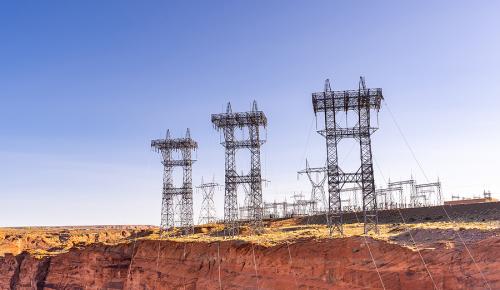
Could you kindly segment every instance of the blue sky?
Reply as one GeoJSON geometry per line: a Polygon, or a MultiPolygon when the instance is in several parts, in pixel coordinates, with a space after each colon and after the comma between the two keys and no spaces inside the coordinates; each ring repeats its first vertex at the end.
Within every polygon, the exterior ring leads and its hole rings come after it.
{"type": "MultiPolygon", "coordinates": [[[[304,179],[297,182],[296,171],[302,168],[307,156],[315,166],[323,165],[325,156],[324,140],[315,132],[310,93],[322,90],[324,79],[330,78],[334,89],[355,89],[359,75],[365,75],[368,87],[382,87],[388,105],[430,179],[441,178],[446,198],[454,194],[465,196],[479,195],[484,188],[500,194],[498,174],[500,133],[500,3],[496,1],[146,1],[4,1],[0,3],[0,191],[1,200],[0,226],[108,224],[159,224],[162,168],[159,155],[149,150],[150,140],[161,137],[169,127],[174,135],[183,135],[187,126],[200,144],[193,173],[194,182],[198,184],[203,176],[223,182],[224,155],[219,136],[210,123],[210,114],[222,111],[227,101],[231,101],[235,110],[248,110],[254,98],[269,118],[268,139],[262,150],[263,175],[272,182],[264,190],[265,200],[281,199],[292,191],[308,194],[310,189],[304,179]]],[[[386,108],[381,108],[380,129],[373,137],[373,152],[381,170],[376,169],[376,186],[384,186],[382,175],[395,180],[413,176],[423,183],[425,179],[398,132],[386,108]]],[[[217,209],[222,214],[222,192],[217,192],[217,209]]],[[[195,214],[199,211],[200,196],[195,194],[195,214]]]]}

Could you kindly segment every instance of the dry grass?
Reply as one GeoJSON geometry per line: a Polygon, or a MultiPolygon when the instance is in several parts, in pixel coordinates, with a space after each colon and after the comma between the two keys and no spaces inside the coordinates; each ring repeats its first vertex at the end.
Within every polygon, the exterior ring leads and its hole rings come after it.
{"type": "Polygon", "coordinates": [[[36,256],[56,255],[65,252],[74,247],[84,247],[91,244],[99,243],[111,245],[130,241],[131,236],[140,233],[145,233],[152,232],[154,228],[149,226],[91,226],[89,227],[36,227],[14,228],[0,228],[0,256],[10,253],[16,255],[24,251],[26,251],[36,256]]]}
{"type": "MultiPolygon", "coordinates": [[[[133,240],[136,233],[143,233],[137,240],[156,240],[160,238],[157,227],[125,227],[120,228],[108,227],[66,228],[0,228],[0,257],[6,253],[18,254],[23,251],[27,251],[36,256],[56,255],[65,252],[74,247],[83,247],[96,243],[112,245],[122,243],[128,243],[133,240]]],[[[336,234],[331,237],[328,228],[324,225],[300,225],[293,219],[268,222],[264,231],[261,235],[252,234],[252,230],[244,225],[240,230],[241,235],[231,238],[225,238],[220,235],[225,227],[219,224],[203,225],[196,228],[198,233],[186,236],[175,236],[176,232],[172,232],[172,237],[162,237],[163,240],[169,240],[179,242],[207,242],[237,240],[249,242],[264,246],[272,246],[284,243],[292,243],[300,239],[308,238],[319,239],[339,238],[341,236],[336,234]]],[[[458,223],[444,222],[437,222],[417,223],[404,225],[400,224],[384,224],[379,226],[379,235],[370,232],[369,236],[376,239],[388,241],[392,238],[405,233],[409,230],[442,230],[469,231],[473,230],[490,231],[497,231],[500,227],[500,221],[493,222],[462,222],[458,223]]],[[[357,223],[344,225],[344,237],[359,236],[363,234],[363,224],[357,223]]]]}
{"type": "MultiPolygon", "coordinates": [[[[253,235],[247,227],[242,229],[243,234],[233,238],[226,238],[210,235],[211,231],[187,236],[165,238],[169,240],[180,242],[209,242],[225,240],[241,240],[265,246],[273,246],[278,244],[294,242],[299,239],[308,238],[324,239],[331,238],[340,238],[341,236],[336,233],[330,237],[328,228],[324,225],[298,225],[292,220],[286,220],[271,224],[261,235],[253,235]]],[[[434,229],[469,230],[475,229],[479,230],[488,231],[499,229],[500,223],[498,222],[471,222],[463,223],[441,222],[418,223],[405,225],[399,224],[386,224],[380,225],[378,235],[372,232],[367,235],[373,238],[387,241],[391,238],[409,230],[424,229],[430,230],[434,229]]],[[[344,225],[344,237],[359,236],[363,235],[363,224],[359,223],[349,224],[344,225]]],[[[219,231],[223,228],[220,225],[219,231]]]]}

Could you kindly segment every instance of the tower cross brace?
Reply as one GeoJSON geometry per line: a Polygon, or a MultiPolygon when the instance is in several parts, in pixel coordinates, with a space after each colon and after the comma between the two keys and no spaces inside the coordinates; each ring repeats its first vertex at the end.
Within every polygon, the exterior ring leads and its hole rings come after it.
{"type": "Polygon", "coordinates": [[[239,184],[248,184],[250,188],[248,198],[248,216],[253,228],[257,232],[261,232],[262,228],[262,217],[263,213],[262,194],[261,162],[260,157],[260,147],[265,141],[260,138],[260,127],[267,127],[267,119],[264,113],[258,110],[256,102],[254,100],[251,111],[233,113],[229,102],[227,106],[226,113],[216,114],[212,114],[211,120],[215,129],[223,132],[224,140],[222,144],[225,148],[225,185],[224,210],[225,234],[231,236],[238,235],[238,217],[237,188],[239,184]],[[251,154],[251,166],[249,175],[238,175],[236,169],[236,151],[240,149],[249,149],[251,154]],[[243,130],[244,128],[248,129],[249,137],[246,139],[237,140],[235,136],[235,129],[243,130]]]}
{"type": "Polygon", "coordinates": [[[326,138],[327,160],[328,192],[329,200],[327,219],[331,234],[336,231],[343,235],[342,209],[340,191],[345,184],[350,183],[358,184],[361,188],[362,192],[364,223],[365,234],[371,230],[378,230],[377,226],[378,222],[376,197],[373,168],[371,144],[371,134],[377,129],[371,126],[371,110],[379,111],[383,97],[381,88],[369,89],[365,87],[364,77],[360,77],[358,90],[332,91],[328,78],[325,82],[324,92],[312,93],[312,100],[314,113],[324,113],[324,130],[317,131],[326,138]],[[343,138],[353,138],[359,141],[361,166],[355,173],[346,173],[341,170],[338,162],[337,145],[343,138]],[[337,115],[341,112],[348,113],[350,111],[355,112],[357,116],[357,124],[350,127],[346,124],[343,128],[338,122],[337,115]]]}
{"type": "Polygon", "coordinates": [[[185,138],[180,138],[172,139],[168,129],[165,139],[157,139],[151,141],[151,147],[157,152],[161,153],[163,159],[162,164],[164,165],[163,180],[162,203],[160,230],[161,237],[166,234],[175,227],[178,226],[182,228],[182,234],[189,234],[193,233],[193,200],[192,177],[192,165],[195,160],[192,159],[192,151],[197,149],[197,142],[191,138],[189,129],[187,129],[185,138]],[[182,185],[179,187],[174,187],[173,182],[173,172],[175,167],[181,167],[183,172],[182,185]],[[177,214],[180,218],[180,222],[176,223],[175,217],[177,214]],[[180,158],[175,158],[173,153],[180,153],[180,158]],[[175,205],[176,200],[180,200],[180,205],[175,205]]]}

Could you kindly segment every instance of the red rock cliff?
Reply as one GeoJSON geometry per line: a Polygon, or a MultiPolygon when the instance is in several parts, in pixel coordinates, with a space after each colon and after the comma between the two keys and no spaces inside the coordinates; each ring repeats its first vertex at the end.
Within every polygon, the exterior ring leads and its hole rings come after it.
{"type": "Polygon", "coordinates": [[[433,289],[434,285],[422,262],[423,257],[438,289],[488,289],[477,268],[481,270],[491,289],[500,289],[500,237],[493,237],[469,246],[477,263],[477,267],[463,248],[428,250],[421,251],[422,257],[416,252],[395,244],[368,239],[370,247],[380,273],[379,277],[363,237],[350,238],[317,240],[299,240],[289,245],[285,244],[268,248],[239,241],[230,241],[206,243],[182,243],[163,241],[139,241],[135,244],[124,244],[113,246],[96,245],[43,259],[36,259],[26,254],[16,256],[8,255],[0,259],[0,289],[288,289],[383,289],[381,279],[386,289],[433,289]]]}

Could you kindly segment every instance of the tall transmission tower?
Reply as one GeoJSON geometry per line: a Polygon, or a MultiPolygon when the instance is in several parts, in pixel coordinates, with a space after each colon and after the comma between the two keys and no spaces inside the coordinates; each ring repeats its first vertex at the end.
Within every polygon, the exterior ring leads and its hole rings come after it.
{"type": "Polygon", "coordinates": [[[310,200],[310,214],[318,214],[321,209],[319,205],[323,205],[323,209],[327,207],[325,193],[324,185],[327,177],[326,172],[326,167],[321,167],[313,168],[309,167],[309,164],[306,158],[306,168],[298,172],[298,176],[306,174],[311,184],[312,188],[310,200]]]}
{"type": "Polygon", "coordinates": [[[208,183],[204,183],[203,178],[199,186],[195,187],[200,190],[202,194],[202,201],[200,213],[198,221],[198,224],[205,224],[214,223],[216,220],[216,212],[214,200],[214,195],[215,191],[220,185],[213,180],[208,183]]]}
{"type": "Polygon", "coordinates": [[[224,210],[225,234],[231,236],[238,235],[238,226],[237,222],[238,216],[237,193],[237,188],[238,184],[248,184],[250,189],[248,203],[248,217],[252,224],[253,229],[258,233],[262,231],[262,217],[263,213],[262,198],[262,184],[261,171],[260,148],[265,141],[260,138],[260,127],[267,127],[267,119],[264,112],[258,110],[256,101],[254,100],[251,111],[233,113],[229,102],[227,106],[226,113],[216,114],[212,114],[211,120],[214,126],[218,131],[222,130],[224,137],[222,144],[225,148],[225,187],[224,210]],[[236,171],[236,149],[249,149],[251,154],[251,166],[249,175],[238,175],[236,171]],[[237,140],[235,136],[235,129],[237,128],[241,130],[248,129],[248,138],[237,140]]]}
{"type": "Polygon", "coordinates": [[[377,205],[374,179],[371,144],[371,134],[377,129],[371,126],[371,110],[379,111],[383,97],[381,88],[366,89],[364,78],[360,77],[358,90],[332,91],[328,78],[325,82],[324,91],[312,94],[313,109],[316,115],[320,112],[324,112],[324,130],[317,131],[326,138],[327,160],[328,190],[329,195],[328,222],[331,234],[336,231],[343,235],[343,223],[340,191],[345,184],[350,183],[358,184],[362,190],[362,195],[364,222],[364,232],[367,233],[371,230],[378,231],[377,205]],[[359,141],[361,166],[355,173],[345,173],[339,168],[337,150],[338,143],[345,138],[353,138],[359,141]],[[357,123],[353,126],[345,125],[341,126],[337,117],[340,112],[344,112],[347,120],[348,111],[356,113],[357,123]]]}
{"type": "Polygon", "coordinates": [[[165,139],[151,140],[151,147],[161,154],[163,158],[164,171],[163,178],[162,206],[160,230],[160,236],[177,226],[181,226],[183,234],[189,234],[193,233],[193,200],[192,177],[192,165],[195,160],[192,159],[192,151],[197,149],[197,142],[191,138],[189,129],[187,129],[185,138],[181,138],[171,139],[169,130],[167,130],[165,139]],[[173,172],[175,167],[182,167],[183,175],[182,187],[174,187],[173,182],[173,172]],[[175,217],[177,214],[180,218],[180,223],[176,225],[175,217]],[[176,196],[179,197],[180,205],[175,206],[176,196]],[[180,153],[180,158],[175,158],[173,153],[180,153]]]}

